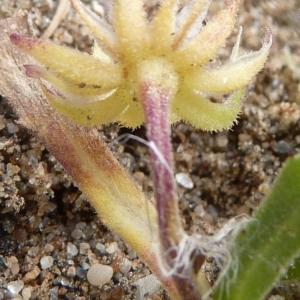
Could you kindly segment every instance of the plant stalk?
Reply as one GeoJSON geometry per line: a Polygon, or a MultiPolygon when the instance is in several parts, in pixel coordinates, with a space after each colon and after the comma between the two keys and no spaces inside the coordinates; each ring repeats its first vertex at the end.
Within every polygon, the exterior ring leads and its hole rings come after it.
{"type": "Polygon", "coordinates": [[[191,271],[189,267],[186,271],[176,266],[176,258],[178,254],[178,246],[182,240],[185,234],[182,226],[179,213],[178,202],[175,191],[175,185],[173,171],[173,160],[171,140],[171,133],[169,115],[170,102],[173,94],[168,87],[149,83],[144,83],[141,87],[144,111],[147,128],[147,137],[150,144],[151,161],[153,176],[156,205],[158,216],[159,236],[161,248],[160,250],[163,257],[163,261],[167,270],[172,270],[171,274],[180,293],[183,299],[201,299],[198,290],[195,286],[191,277],[191,271]]]}

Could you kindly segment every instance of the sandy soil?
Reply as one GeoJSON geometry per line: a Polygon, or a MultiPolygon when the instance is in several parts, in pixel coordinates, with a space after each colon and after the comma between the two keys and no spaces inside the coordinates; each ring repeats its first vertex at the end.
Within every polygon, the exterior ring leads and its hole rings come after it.
{"type": "MultiPolygon", "coordinates": [[[[16,122],[18,118],[2,96],[0,100],[0,299],[142,299],[136,284],[138,279],[149,276],[150,272],[129,247],[103,225],[93,209],[57,161],[38,140],[16,122]],[[112,265],[114,270],[113,278],[102,287],[93,287],[86,279],[86,272],[95,257],[102,263],[112,265]],[[8,284],[15,281],[24,286],[18,295],[11,294],[7,288],[8,284]],[[50,256],[50,267],[43,270],[41,266],[41,258],[50,256]],[[72,254],[75,248],[79,251],[76,255],[72,254]],[[130,267],[122,270],[125,263],[130,267]]],[[[213,134],[196,131],[189,125],[177,124],[173,126],[173,139],[176,173],[183,173],[193,184],[192,188],[184,181],[177,182],[183,221],[187,231],[208,234],[212,234],[230,218],[242,213],[250,215],[263,200],[287,157],[300,152],[300,97],[299,90],[300,68],[300,1],[262,1],[246,0],[240,11],[238,24],[244,26],[241,53],[260,48],[264,26],[270,27],[274,36],[274,43],[266,66],[249,87],[249,95],[238,123],[232,130],[213,134]]],[[[109,144],[118,159],[132,175],[151,199],[154,192],[150,176],[148,149],[134,140],[122,145],[114,141],[119,135],[131,132],[114,124],[99,129],[100,134],[109,144]]],[[[48,0],[2,0],[0,4],[0,20],[9,17],[20,9],[28,10],[38,37],[45,32],[54,16],[58,1],[48,0]]],[[[72,9],[68,9],[51,37],[54,41],[89,52],[92,45],[92,38],[87,28],[72,9]]],[[[109,6],[106,1],[83,1],[101,16],[109,6]]],[[[238,26],[225,49],[220,51],[220,58],[225,60],[236,38],[238,26]]],[[[166,293],[160,288],[150,299],[167,299],[166,293]]],[[[214,1],[211,10],[211,14],[223,6],[224,1],[214,1]]],[[[132,133],[145,139],[145,129],[141,128],[132,133]]],[[[148,9],[155,11],[153,1],[148,3],[148,9]]],[[[214,271],[208,268],[210,274],[214,271]]]]}

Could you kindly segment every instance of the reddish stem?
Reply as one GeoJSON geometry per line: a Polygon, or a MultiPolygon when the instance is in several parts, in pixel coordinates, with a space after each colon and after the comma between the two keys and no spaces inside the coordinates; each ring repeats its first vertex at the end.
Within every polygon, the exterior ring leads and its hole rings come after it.
{"type": "Polygon", "coordinates": [[[159,235],[161,246],[161,252],[163,256],[163,260],[166,265],[167,269],[174,269],[173,277],[179,292],[184,299],[198,300],[201,299],[191,277],[191,271],[186,274],[181,274],[184,278],[175,274],[183,271],[177,269],[174,265],[174,260],[177,255],[177,248],[184,235],[179,215],[178,202],[175,192],[175,185],[173,173],[173,160],[171,140],[170,141],[171,133],[169,115],[170,102],[172,94],[170,89],[152,84],[144,83],[141,88],[147,131],[148,140],[152,146],[151,149],[151,160],[152,168],[157,212],[158,212],[159,235]]]}

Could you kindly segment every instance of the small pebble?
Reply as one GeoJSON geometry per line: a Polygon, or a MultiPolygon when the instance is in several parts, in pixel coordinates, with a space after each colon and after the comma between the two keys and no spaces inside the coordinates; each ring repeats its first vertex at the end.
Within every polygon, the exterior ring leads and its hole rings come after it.
{"type": "Polygon", "coordinates": [[[258,190],[262,195],[266,195],[270,193],[271,189],[271,187],[269,183],[263,183],[259,185],[258,190]]]}
{"type": "Polygon", "coordinates": [[[209,204],[207,208],[207,210],[213,217],[215,222],[218,218],[218,212],[214,206],[210,204],[209,204]]]}
{"type": "Polygon", "coordinates": [[[130,260],[136,259],[137,257],[137,253],[133,250],[131,250],[128,252],[128,256],[130,260]]]}
{"type": "Polygon", "coordinates": [[[115,253],[118,249],[118,244],[115,242],[113,242],[106,247],[106,252],[110,254],[111,254],[115,253]]]}
{"type": "Polygon", "coordinates": [[[32,289],[34,289],[30,286],[31,287],[25,287],[22,291],[22,296],[24,300],[29,300],[31,298],[32,294],[32,289]]]}
{"type": "Polygon", "coordinates": [[[158,291],[160,287],[160,283],[156,277],[152,274],[151,274],[134,282],[134,286],[135,284],[138,288],[137,293],[137,299],[140,300],[146,299],[146,297],[148,297],[152,295],[157,291],[158,291]]]}
{"type": "Polygon", "coordinates": [[[80,239],[83,235],[83,233],[81,229],[74,229],[71,234],[71,236],[75,239],[80,239]]]}
{"type": "Polygon", "coordinates": [[[87,226],[86,222],[81,222],[77,223],[75,227],[77,228],[75,229],[79,229],[82,230],[87,227],[87,226]]]}
{"type": "Polygon", "coordinates": [[[49,256],[45,256],[41,258],[40,263],[42,269],[44,270],[52,267],[54,261],[53,257],[49,256]]]}
{"type": "Polygon", "coordinates": [[[285,141],[282,140],[280,141],[276,144],[276,152],[280,154],[288,154],[291,150],[291,145],[285,141]]]}
{"type": "Polygon", "coordinates": [[[54,249],[60,250],[64,248],[65,246],[63,238],[60,236],[56,236],[52,238],[49,242],[50,243],[54,246],[54,249]]]}
{"type": "Polygon", "coordinates": [[[23,300],[23,297],[21,295],[17,294],[13,296],[15,297],[12,298],[12,300],[23,300]]]}
{"type": "Polygon", "coordinates": [[[8,123],[6,126],[9,133],[12,134],[18,132],[19,130],[18,126],[13,123],[8,123]]]}
{"type": "Polygon", "coordinates": [[[63,286],[67,286],[65,287],[70,286],[70,282],[68,278],[61,276],[60,277],[60,284],[63,286]]]}
{"type": "Polygon", "coordinates": [[[26,229],[21,226],[17,225],[14,229],[12,233],[12,235],[16,241],[23,243],[25,242],[27,238],[27,234],[26,229]]]}
{"type": "Polygon", "coordinates": [[[112,292],[111,296],[113,297],[111,298],[118,300],[116,299],[121,299],[124,294],[124,293],[121,286],[117,286],[112,292]]]}
{"type": "Polygon", "coordinates": [[[20,268],[18,262],[17,264],[13,264],[11,268],[11,271],[13,275],[15,275],[19,273],[20,268]]]}
{"type": "Polygon", "coordinates": [[[126,258],[125,257],[122,261],[122,265],[120,269],[121,273],[125,275],[130,271],[132,264],[130,260],[126,258]]]}
{"type": "Polygon", "coordinates": [[[236,211],[236,212],[238,215],[241,214],[245,214],[250,216],[250,207],[246,205],[242,205],[238,207],[236,211]]]}
{"type": "Polygon", "coordinates": [[[72,267],[69,267],[67,271],[66,276],[70,278],[74,278],[76,275],[76,268],[74,266],[70,266],[72,267]]]}
{"type": "Polygon", "coordinates": [[[54,245],[49,243],[48,242],[45,246],[45,251],[50,253],[50,252],[54,251],[54,245]]]}
{"type": "Polygon", "coordinates": [[[77,248],[73,243],[69,242],[68,241],[67,248],[67,252],[69,256],[73,256],[72,257],[77,255],[78,254],[78,250],[77,248]]]}
{"type": "Polygon", "coordinates": [[[91,267],[90,266],[88,263],[84,262],[82,262],[81,265],[83,269],[87,270],[91,267]]]}
{"type": "Polygon", "coordinates": [[[90,249],[90,245],[86,243],[80,243],[79,247],[80,249],[80,254],[86,254],[88,253],[90,249]]]}
{"type": "Polygon", "coordinates": [[[96,249],[100,252],[104,252],[105,250],[105,246],[101,243],[97,243],[96,245],[96,249]]]}
{"type": "Polygon", "coordinates": [[[58,286],[55,286],[55,287],[49,290],[49,296],[51,300],[58,300],[58,288],[59,290],[58,286]]]}
{"type": "Polygon", "coordinates": [[[194,185],[192,180],[191,179],[187,174],[183,173],[177,173],[175,176],[177,183],[183,187],[187,189],[193,189],[194,185]]]}
{"type": "Polygon", "coordinates": [[[214,224],[214,219],[213,215],[209,213],[204,213],[206,214],[202,217],[203,221],[204,221],[210,224],[214,224]]]}
{"type": "Polygon", "coordinates": [[[86,270],[80,267],[77,267],[76,270],[76,274],[78,278],[83,279],[85,278],[87,273],[86,270]]]}
{"type": "Polygon", "coordinates": [[[99,264],[95,264],[91,266],[91,267],[88,271],[87,275],[87,279],[91,285],[97,286],[101,286],[109,282],[113,275],[113,270],[110,266],[106,265],[99,264]]]}
{"type": "Polygon", "coordinates": [[[7,288],[10,293],[14,295],[19,293],[23,288],[24,286],[24,282],[21,280],[16,280],[18,281],[13,281],[9,283],[8,282],[7,288]]]}
{"type": "Polygon", "coordinates": [[[8,258],[7,261],[6,265],[10,268],[11,271],[14,275],[19,273],[19,266],[18,259],[14,256],[12,256],[8,258]]]}
{"type": "Polygon", "coordinates": [[[227,147],[228,143],[228,137],[222,133],[220,135],[219,133],[216,137],[216,142],[219,148],[220,147],[222,148],[227,147]]]}
{"type": "Polygon", "coordinates": [[[40,252],[39,247],[31,247],[28,251],[28,255],[31,257],[35,257],[39,252],[39,250],[40,252]]]}
{"type": "Polygon", "coordinates": [[[206,213],[204,209],[202,204],[197,205],[194,209],[194,210],[198,217],[199,216],[201,218],[203,218],[204,217],[206,213]]]}
{"type": "Polygon", "coordinates": [[[26,273],[23,278],[24,283],[26,283],[32,281],[38,277],[41,271],[38,266],[34,266],[36,267],[32,270],[26,273]]]}
{"type": "Polygon", "coordinates": [[[5,148],[6,144],[4,141],[3,143],[0,139],[0,150],[3,150],[5,148]]]}

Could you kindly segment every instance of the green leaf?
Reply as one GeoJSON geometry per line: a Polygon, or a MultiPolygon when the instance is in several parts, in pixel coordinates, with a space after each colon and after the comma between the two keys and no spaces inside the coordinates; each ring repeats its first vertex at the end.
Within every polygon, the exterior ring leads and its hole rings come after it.
{"type": "Polygon", "coordinates": [[[289,265],[300,253],[300,154],[289,159],[275,182],[273,190],[256,212],[254,218],[243,226],[232,242],[230,250],[232,259],[226,272],[222,276],[217,284],[214,294],[214,299],[231,300],[256,300],[263,299],[286,271],[289,265]]]}
{"type": "Polygon", "coordinates": [[[300,281],[300,257],[298,256],[295,260],[293,264],[290,266],[285,278],[282,280],[296,280],[300,281]]]}

